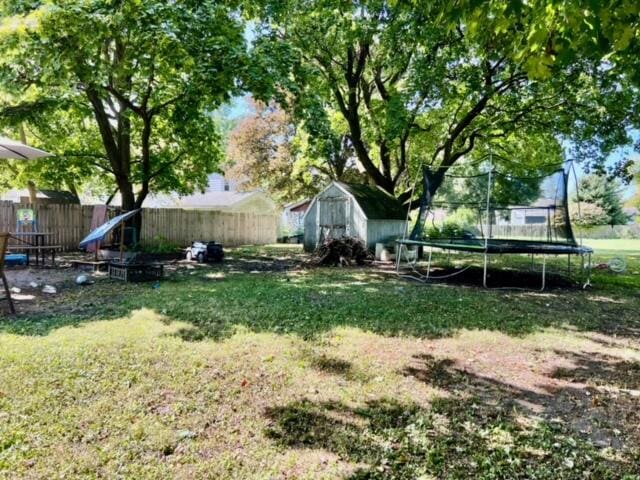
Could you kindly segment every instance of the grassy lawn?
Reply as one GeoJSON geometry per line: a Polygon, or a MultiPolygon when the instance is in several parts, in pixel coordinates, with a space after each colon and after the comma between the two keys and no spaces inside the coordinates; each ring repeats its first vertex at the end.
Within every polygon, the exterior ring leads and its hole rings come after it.
{"type": "Polygon", "coordinates": [[[309,268],[299,263],[303,256],[295,246],[237,249],[223,265],[183,266],[157,286],[100,281],[89,287],[68,286],[36,309],[23,309],[16,319],[0,320],[0,478],[484,478],[597,479],[640,478],[640,244],[624,241],[585,241],[596,249],[596,264],[623,255],[629,267],[624,275],[596,269],[591,290],[557,288],[544,292],[481,289],[474,285],[414,284],[377,268],[309,268]]]}
{"type": "Polygon", "coordinates": [[[636,256],[640,255],[640,239],[611,239],[601,240],[585,239],[583,244],[590,246],[599,254],[605,254],[617,252],[622,253],[626,252],[636,256]]]}

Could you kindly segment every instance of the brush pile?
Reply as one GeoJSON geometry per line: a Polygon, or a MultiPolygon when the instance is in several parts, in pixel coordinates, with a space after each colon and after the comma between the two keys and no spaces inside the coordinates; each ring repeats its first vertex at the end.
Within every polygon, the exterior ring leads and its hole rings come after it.
{"type": "Polygon", "coordinates": [[[318,265],[339,266],[363,265],[367,260],[372,260],[372,256],[364,243],[356,238],[350,237],[335,238],[337,239],[329,238],[322,243],[314,253],[312,262],[318,265]]]}

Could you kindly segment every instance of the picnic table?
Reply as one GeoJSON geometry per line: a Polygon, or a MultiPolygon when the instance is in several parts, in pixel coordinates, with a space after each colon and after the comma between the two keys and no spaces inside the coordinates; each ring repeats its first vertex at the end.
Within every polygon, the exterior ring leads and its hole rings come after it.
{"type": "Polygon", "coordinates": [[[24,251],[27,257],[27,266],[29,263],[31,253],[35,254],[36,265],[40,265],[40,258],[44,267],[45,262],[45,256],[47,253],[51,254],[52,267],[55,263],[55,252],[63,248],[59,245],[50,245],[49,240],[53,233],[51,232],[13,232],[9,235],[21,242],[17,244],[8,245],[7,251],[24,251]]]}

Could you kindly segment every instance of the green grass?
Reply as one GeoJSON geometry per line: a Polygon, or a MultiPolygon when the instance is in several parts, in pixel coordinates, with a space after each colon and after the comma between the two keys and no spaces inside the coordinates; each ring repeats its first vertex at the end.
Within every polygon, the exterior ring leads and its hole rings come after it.
{"type": "Polygon", "coordinates": [[[301,258],[298,246],[238,249],[227,264],[178,270],[156,288],[149,284],[126,284],[102,281],[91,287],[68,287],[37,311],[0,321],[0,478],[409,478],[640,478],[639,411],[640,396],[640,294],[640,254],[608,240],[595,248],[597,264],[623,252],[630,268],[622,276],[601,269],[594,273],[593,290],[563,289],[546,292],[485,290],[472,286],[413,284],[381,271],[364,268],[316,268],[287,270],[292,258],[301,258]]]}
{"type": "Polygon", "coordinates": [[[615,252],[626,253],[637,256],[640,256],[640,239],[605,239],[601,240],[593,239],[584,239],[584,244],[593,248],[597,254],[610,254],[615,252]]]}

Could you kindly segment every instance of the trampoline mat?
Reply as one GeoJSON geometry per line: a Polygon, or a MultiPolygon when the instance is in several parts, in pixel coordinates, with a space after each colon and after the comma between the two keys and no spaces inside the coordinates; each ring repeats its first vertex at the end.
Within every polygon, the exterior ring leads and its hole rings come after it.
{"type": "Polygon", "coordinates": [[[454,238],[450,239],[438,239],[418,241],[414,240],[404,240],[398,241],[398,243],[408,245],[425,246],[451,250],[480,253],[497,254],[526,254],[577,255],[590,254],[594,252],[590,247],[582,246],[570,243],[561,243],[521,240],[493,239],[488,240],[485,245],[485,239],[473,239],[454,238]]]}

